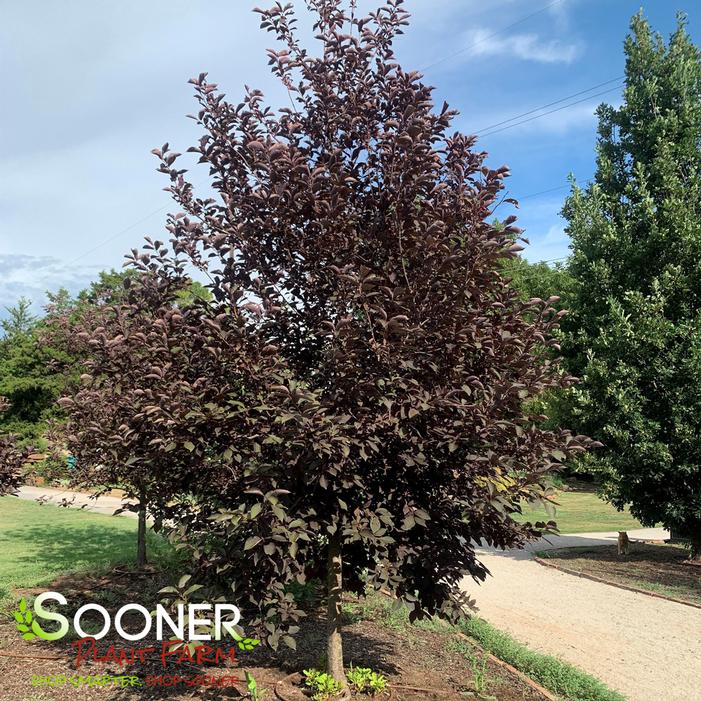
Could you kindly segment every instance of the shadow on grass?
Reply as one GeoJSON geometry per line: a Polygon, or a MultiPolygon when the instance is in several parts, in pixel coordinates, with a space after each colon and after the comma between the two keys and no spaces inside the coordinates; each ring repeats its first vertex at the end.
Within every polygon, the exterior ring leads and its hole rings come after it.
{"type": "MultiPolygon", "coordinates": [[[[136,554],[136,524],[131,528],[122,526],[115,528],[113,523],[75,522],[71,520],[65,524],[27,525],[5,531],[0,539],[8,549],[12,548],[11,561],[11,586],[30,587],[49,583],[52,578],[68,573],[85,570],[91,572],[117,564],[134,562],[136,554]]],[[[149,531],[148,538],[149,555],[155,560],[163,558],[169,552],[169,545],[159,536],[149,531]]],[[[2,587],[6,588],[9,583],[3,582],[2,587]]]]}

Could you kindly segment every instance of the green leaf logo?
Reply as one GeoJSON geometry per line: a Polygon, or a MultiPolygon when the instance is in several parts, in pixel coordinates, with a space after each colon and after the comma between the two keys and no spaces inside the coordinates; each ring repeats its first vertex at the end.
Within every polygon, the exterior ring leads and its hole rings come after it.
{"type": "Polygon", "coordinates": [[[36,638],[37,636],[30,627],[33,621],[33,613],[28,609],[26,600],[22,598],[19,603],[19,608],[13,613],[18,631],[22,634],[22,638],[30,641],[36,638]]]}
{"type": "Polygon", "coordinates": [[[248,638],[244,638],[238,642],[238,646],[241,650],[248,651],[253,650],[256,646],[260,644],[260,640],[248,638]]]}

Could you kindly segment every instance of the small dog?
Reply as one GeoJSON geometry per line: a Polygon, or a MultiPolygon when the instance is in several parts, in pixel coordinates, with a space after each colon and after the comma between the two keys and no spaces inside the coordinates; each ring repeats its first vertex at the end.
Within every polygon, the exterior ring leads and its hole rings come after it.
{"type": "Polygon", "coordinates": [[[628,555],[629,546],[630,542],[627,532],[623,531],[618,531],[618,555],[628,555]]]}

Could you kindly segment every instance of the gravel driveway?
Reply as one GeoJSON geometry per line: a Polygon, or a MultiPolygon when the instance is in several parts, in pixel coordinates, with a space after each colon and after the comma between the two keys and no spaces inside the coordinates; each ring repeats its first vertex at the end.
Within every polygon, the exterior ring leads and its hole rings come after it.
{"type": "MultiPolygon", "coordinates": [[[[544,567],[532,560],[530,552],[518,551],[497,552],[485,549],[479,551],[480,558],[493,574],[481,587],[468,579],[464,587],[477,601],[480,616],[533,649],[560,657],[597,677],[632,701],[701,701],[701,610],[591,581],[544,567]]],[[[615,542],[616,533],[565,536],[551,539],[550,545],[541,543],[531,546],[530,550],[615,542]]],[[[662,538],[664,531],[629,531],[631,537],[662,538]]]]}

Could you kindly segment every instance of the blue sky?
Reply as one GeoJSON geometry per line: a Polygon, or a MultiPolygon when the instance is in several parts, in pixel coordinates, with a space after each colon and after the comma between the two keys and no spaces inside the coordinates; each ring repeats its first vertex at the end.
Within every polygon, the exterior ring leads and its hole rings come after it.
{"type": "MultiPolygon", "coordinates": [[[[204,70],[236,102],[246,84],[262,89],[275,107],[287,102],[268,70],[265,49],[272,45],[272,37],[258,29],[258,16],[250,12],[255,4],[268,6],[266,0],[121,0],[115,3],[69,0],[60,3],[0,1],[0,71],[4,93],[0,115],[0,308],[14,304],[23,294],[41,305],[45,290],[65,286],[77,292],[103,269],[121,266],[124,254],[141,243],[144,234],[164,238],[163,222],[170,203],[150,149],[166,141],[182,152],[199,137],[196,125],[184,116],[196,109],[188,79],[204,70]]],[[[425,69],[426,81],[436,87],[436,102],[444,99],[462,112],[455,127],[480,135],[479,147],[489,152],[490,166],[510,165],[509,193],[523,200],[518,218],[532,244],[524,254],[531,260],[554,260],[567,255],[567,242],[559,215],[570,171],[582,182],[592,175],[596,124],[593,111],[601,100],[618,103],[621,91],[614,82],[575,98],[579,104],[502,130],[484,128],[618,77],[623,73],[622,45],[631,15],[642,6],[638,0],[405,0],[414,20],[395,48],[404,68],[425,69]]],[[[667,36],[674,27],[676,9],[688,12],[691,36],[701,37],[701,7],[693,0],[652,0],[642,5],[653,26],[667,36]]],[[[361,11],[382,4],[377,0],[360,0],[361,11]]],[[[304,2],[294,2],[304,14],[304,2]]]]}

